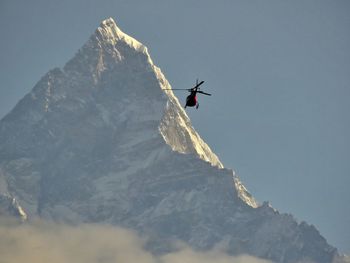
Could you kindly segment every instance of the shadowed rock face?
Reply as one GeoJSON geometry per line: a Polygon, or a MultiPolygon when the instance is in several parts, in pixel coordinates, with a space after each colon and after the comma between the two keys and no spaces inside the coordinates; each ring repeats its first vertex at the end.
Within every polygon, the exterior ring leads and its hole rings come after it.
{"type": "MultiPolygon", "coordinates": [[[[150,237],[148,248],[159,254],[171,250],[171,241],[180,239],[197,249],[208,249],[220,242],[225,242],[231,254],[245,253],[279,262],[295,262],[306,260],[313,262],[331,262],[337,251],[331,247],[313,226],[298,222],[290,215],[280,214],[266,203],[259,207],[232,170],[225,169],[217,157],[191,126],[190,120],[171,91],[161,90],[171,87],[160,70],[153,64],[146,47],[120,30],[111,19],[106,19],[74,57],[61,69],[50,70],[0,123],[0,194],[15,198],[28,215],[74,223],[86,222],[109,223],[134,229],[150,237]]],[[[0,198],[0,208],[8,204],[0,198]]]]}

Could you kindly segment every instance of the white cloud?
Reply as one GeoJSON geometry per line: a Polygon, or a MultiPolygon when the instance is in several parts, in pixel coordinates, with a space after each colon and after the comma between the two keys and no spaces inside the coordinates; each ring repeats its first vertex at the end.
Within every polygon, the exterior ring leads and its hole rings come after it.
{"type": "Polygon", "coordinates": [[[233,257],[228,255],[219,248],[214,249],[206,252],[196,252],[186,246],[182,246],[178,251],[160,256],[156,256],[144,249],[145,240],[132,231],[118,227],[93,224],[85,224],[77,226],[71,226],[47,222],[39,221],[28,224],[23,224],[19,225],[7,220],[0,220],[0,263],[21,263],[25,262],[46,263],[116,263],[130,262],[151,263],[205,263],[209,262],[224,263],[268,263],[268,261],[248,256],[233,257]]]}
{"type": "Polygon", "coordinates": [[[213,263],[211,262],[220,263],[269,263],[270,261],[265,260],[246,255],[235,257],[229,255],[222,251],[218,250],[212,250],[205,252],[196,252],[189,248],[188,248],[172,253],[171,253],[161,257],[161,262],[164,263],[213,263]]]}

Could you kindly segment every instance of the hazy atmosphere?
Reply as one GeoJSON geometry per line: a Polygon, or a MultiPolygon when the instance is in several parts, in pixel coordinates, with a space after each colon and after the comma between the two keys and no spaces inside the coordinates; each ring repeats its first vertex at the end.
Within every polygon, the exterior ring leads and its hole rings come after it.
{"type": "MultiPolygon", "coordinates": [[[[248,1],[150,0],[144,1],[128,0],[89,1],[15,0],[0,0],[0,28],[1,32],[0,51],[0,118],[4,117],[25,94],[29,92],[45,73],[52,68],[63,66],[87,40],[104,18],[112,17],[121,29],[147,46],[155,64],[160,67],[173,88],[191,88],[197,78],[205,81],[202,89],[214,95],[210,97],[201,96],[199,110],[191,109],[186,110],[195,128],[228,169],[232,167],[259,203],[268,200],[279,211],[292,214],[300,221],[305,221],[316,226],[329,243],[345,253],[350,254],[350,188],[350,117],[350,1],[344,0],[248,1]]],[[[132,233],[122,232],[138,244],[142,241],[132,233]]],[[[183,104],[187,94],[180,91],[175,93],[183,104]]],[[[43,244],[47,237],[46,231],[36,242],[43,244]]],[[[202,255],[195,255],[193,262],[197,262],[202,255]]],[[[146,253],[137,244],[138,253],[146,253]]],[[[167,257],[163,262],[176,262],[167,257]]],[[[7,232],[0,225],[0,233],[7,232]]],[[[31,231],[30,227],[17,231],[31,231]]],[[[151,263],[155,259],[147,254],[151,263]]],[[[101,230],[107,233],[108,227],[101,230]]],[[[27,246],[24,239],[21,245],[27,246]]]]}

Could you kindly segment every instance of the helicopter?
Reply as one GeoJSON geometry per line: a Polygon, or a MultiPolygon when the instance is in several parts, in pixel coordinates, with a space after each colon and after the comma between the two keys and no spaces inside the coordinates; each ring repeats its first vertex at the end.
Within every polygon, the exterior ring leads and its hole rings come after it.
{"type": "Polygon", "coordinates": [[[205,82],[203,81],[198,82],[198,78],[194,87],[190,89],[167,89],[170,90],[187,90],[191,94],[187,96],[186,101],[184,108],[189,107],[196,107],[197,110],[199,106],[199,104],[196,96],[197,94],[198,93],[203,94],[209,96],[211,96],[211,94],[201,91],[199,87],[201,85],[205,82]]]}

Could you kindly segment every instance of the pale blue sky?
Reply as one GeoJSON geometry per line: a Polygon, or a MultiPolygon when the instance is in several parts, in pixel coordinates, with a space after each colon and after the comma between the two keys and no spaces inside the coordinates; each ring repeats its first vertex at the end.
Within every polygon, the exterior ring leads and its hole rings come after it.
{"type": "MultiPolygon", "coordinates": [[[[104,0],[59,0],[0,0],[0,117],[4,116],[35,84],[50,68],[62,66],[82,45],[103,19],[113,17],[121,29],[147,46],[155,63],[160,67],[174,88],[188,88],[199,78],[206,81],[203,88],[208,92],[213,93],[212,97],[200,97],[200,110],[188,110],[194,126],[228,168],[233,168],[254,196],[260,201],[269,200],[273,206],[283,212],[291,213],[299,220],[304,220],[316,226],[329,242],[344,252],[350,253],[350,173],[350,102],[350,0],[293,0],[288,1],[274,0],[220,0],[216,1],[204,0],[104,0]]],[[[177,91],[178,98],[184,102],[186,94],[177,91]]]]}

